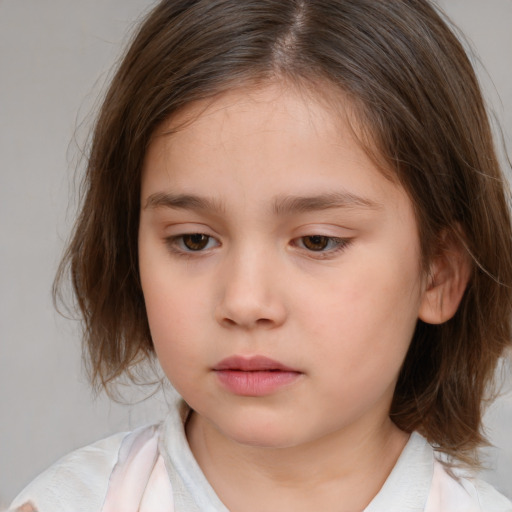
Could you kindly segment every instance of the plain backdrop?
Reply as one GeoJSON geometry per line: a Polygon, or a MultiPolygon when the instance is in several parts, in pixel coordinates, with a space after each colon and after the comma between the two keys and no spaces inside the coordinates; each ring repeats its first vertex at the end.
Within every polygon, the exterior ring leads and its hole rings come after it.
{"type": "MultiPolygon", "coordinates": [[[[154,2],[143,0],[0,0],[0,432],[0,504],[9,502],[28,481],[66,452],[115,432],[160,419],[167,407],[161,394],[129,407],[111,402],[104,395],[94,400],[81,367],[81,352],[78,325],[54,312],[51,297],[52,280],[73,219],[74,207],[71,201],[75,171],[100,94],[127,38],[137,19],[154,2]]],[[[512,0],[439,0],[442,6],[465,33],[479,58],[475,62],[488,99],[502,127],[509,149],[512,129],[512,0]]],[[[512,394],[507,393],[491,409],[485,421],[495,448],[488,450],[490,469],[484,476],[504,493],[512,498],[512,394]]]]}

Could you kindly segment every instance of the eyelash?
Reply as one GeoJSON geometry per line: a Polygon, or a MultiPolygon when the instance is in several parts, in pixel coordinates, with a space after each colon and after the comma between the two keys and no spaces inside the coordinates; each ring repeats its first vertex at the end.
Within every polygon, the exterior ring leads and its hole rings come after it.
{"type": "MultiPolygon", "coordinates": [[[[349,238],[344,238],[322,235],[305,235],[305,236],[297,238],[292,241],[292,245],[309,253],[308,256],[318,259],[326,259],[346,249],[353,240],[349,238]],[[304,245],[304,240],[315,238],[320,239],[327,242],[328,249],[322,249],[316,250],[308,248],[304,245]]],[[[171,236],[164,239],[166,245],[171,252],[183,257],[192,257],[199,256],[212,247],[208,247],[211,240],[216,240],[212,236],[201,233],[186,233],[186,234],[171,236]],[[195,250],[185,246],[184,239],[187,237],[206,237],[206,244],[204,248],[199,248],[195,250]]]]}

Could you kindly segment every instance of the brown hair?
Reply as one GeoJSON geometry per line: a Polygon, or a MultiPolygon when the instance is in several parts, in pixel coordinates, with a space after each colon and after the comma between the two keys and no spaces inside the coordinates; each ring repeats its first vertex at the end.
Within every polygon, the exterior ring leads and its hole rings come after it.
{"type": "Polygon", "coordinates": [[[106,386],[154,353],[138,273],[137,238],[140,202],[140,174],[145,153],[156,127],[190,102],[211,97],[235,85],[286,79],[298,84],[322,82],[350,97],[371,144],[411,197],[418,220],[424,264],[428,264],[441,233],[450,233],[463,243],[473,263],[471,279],[455,317],[440,326],[419,322],[397,384],[390,414],[394,422],[405,431],[420,430],[433,445],[468,462],[481,442],[481,408],[498,360],[511,340],[512,282],[512,233],[503,180],[495,154],[489,123],[475,74],[462,46],[433,7],[425,0],[166,0],[159,3],[142,24],[111,83],[96,124],[85,179],[85,195],[73,237],[60,270],[60,278],[69,267],[77,299],[85,321],[85,340],[94,382],[106,386]]]}

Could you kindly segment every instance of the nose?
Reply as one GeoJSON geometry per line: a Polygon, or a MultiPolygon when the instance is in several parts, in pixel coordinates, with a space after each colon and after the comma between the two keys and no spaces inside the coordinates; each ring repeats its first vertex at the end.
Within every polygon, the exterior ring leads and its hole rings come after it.
{"type": "Polygon", "coordinates": [[[287,312],[284,298],[283,281],[279,275],[279,271],[267,255],[260,252],[253,252],[249,254],[239,254],[226,261],[220,277],[220,291],[215,313],[217,322],[225,327],[249,330],[256,329],[271,329],[281,325],[286,321],[287,312]]]}

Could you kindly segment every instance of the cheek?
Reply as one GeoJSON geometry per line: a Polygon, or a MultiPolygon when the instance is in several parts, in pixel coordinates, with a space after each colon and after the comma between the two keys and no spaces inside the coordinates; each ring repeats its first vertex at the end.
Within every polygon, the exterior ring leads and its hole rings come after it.
{"type": "Polygon", "coordinates": [[[148,254],[140,250],[140,275],[150,330],[156,354],[162,367],[169,378],[177,371],[183,372],[192,365],[193,360],[197,360],[199,349],[194,341],[198,339],[200,328],[204,323],[199,317],[205,310],[205,300],[191,284],[184,287],[180,280],[179,274],[175,275],[171,270],[167,260],[163,264],[156,258],[148,258],[148,254]]]}
{"type": "Polygon", "coordinates": [[[198,361],[201,361],[201,349],[197,342],[198,333],[196,329],[200,324],[196,315],[197,308],[184,297],[176,298],[174,294],[164,294],[160,291],[153,296],[150,292],[146,294],[146,306],[151,334],[156,355],[163,370],[168,379],[178,392],[183,395],[185,391],[194,391],[196,385],[193,376],[197,375],[197,369],[198,361]]]}
{"type": "Polygon", "coordinates": [[[165,342],[166,337],[172,333],[183,332],[186,326],[194,325],[194,316],[199,309],[201,302],[201,296],[198,292],[197,283],[184,276],[183,268],[178,268],[173,263],[161,242],[147,230],[141,230],[139,237],[139,267],[141,283],[150,327],[155,345],[165,342]]]}
{"type": "Polygon", "coordinates": [[[188,296],[185,292],[178,295],[172,285],[164,286],[160,279],[155,286],[143,286],[147,315],[153,339],[155,345],[172,346],[179,342],[186,346],[192,346],[190,342],[194,337],[194,333],[200,324],[199,313],[204,310],[204,305],[200,299],[192,294],[188,296]]]}
{"type": "Polygon", "coordinates": [[[365,263],[361,260],[358,265],[350,266],[351,270],[334,282],[325,287],[322,292],[309,299],[309,310],[305,316],[310,322],[310,331],[315,344],[314,358],[324,359],[329,357],[338,361],[336,367],[348,372],[360,373],[361,383],[373,381],[373,375],[378,376],[387,367],[392,375],[397,372],[406,353],[416,325],[420,295],[417,266],[414,261],[406,266],[397,263],[396,258],[388,261],[383,258],[369,258],[365,263]],[[327,336],[329,344],[322,343],[327,336]]]}
{"type": "Polygon", "coordinates": [[[313,295],[304,293],[302,295],[308,303],[308,311],[314,311],[312,317],[318,319],[319,329],[327,328],[332,323],[335,329],[354,330],[353,334],[362,333],[374,329],[399,328],[415,322],[420,301],[420,288],[417,277],[417,273],[397,266],[395,271],[390,271],[390,265],[387,266],[387,272],[380,271],[379,265],[371,266],[362,266],[358,268],[353,266],[338,278],[333,280],[313,295]]]}

